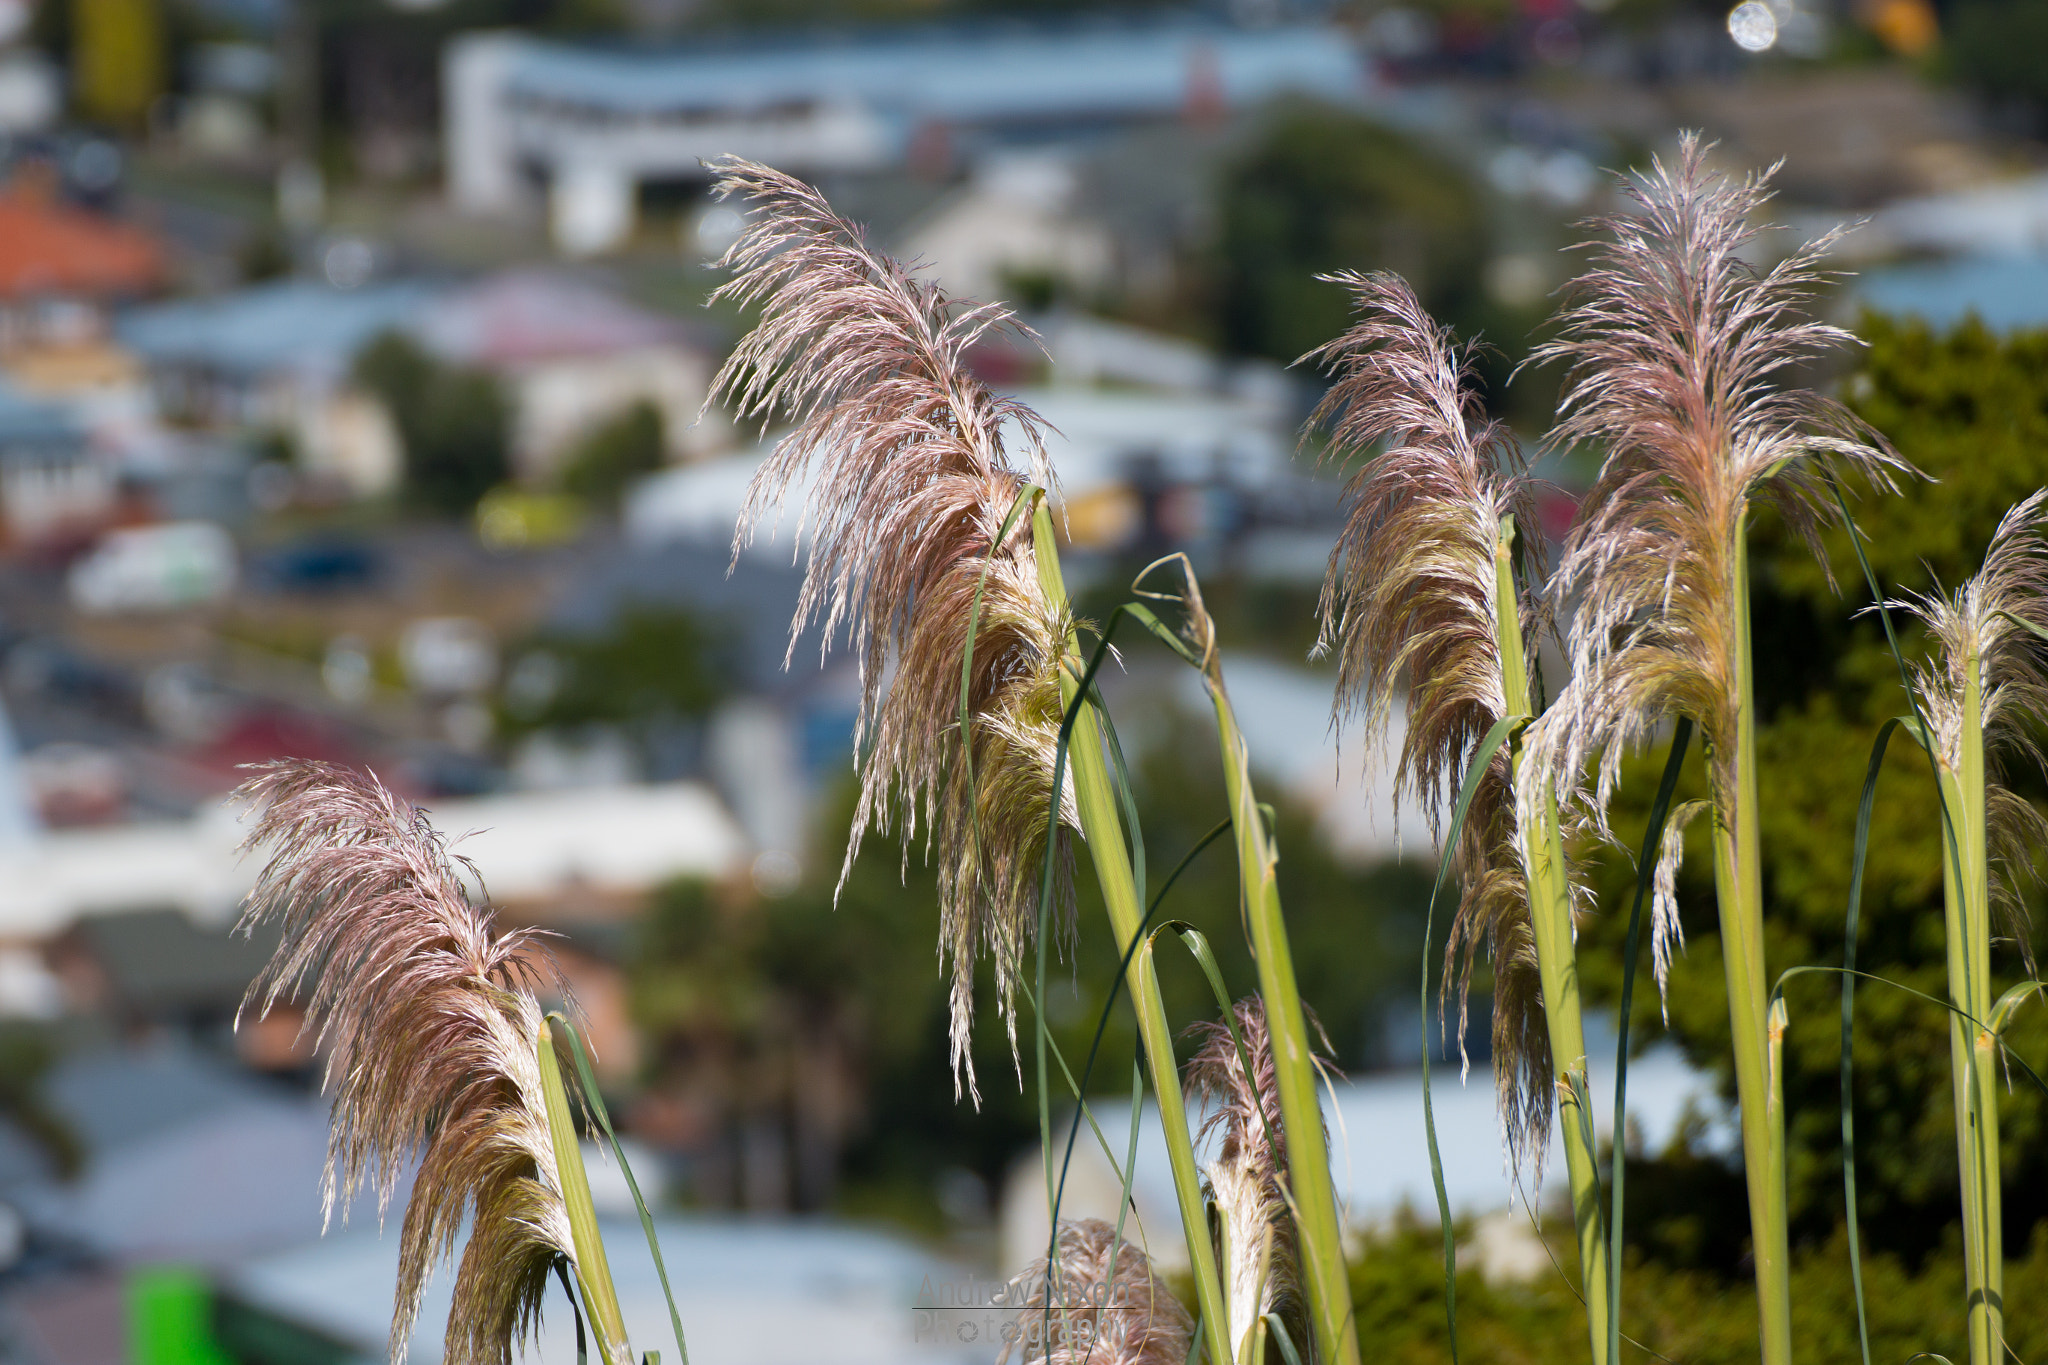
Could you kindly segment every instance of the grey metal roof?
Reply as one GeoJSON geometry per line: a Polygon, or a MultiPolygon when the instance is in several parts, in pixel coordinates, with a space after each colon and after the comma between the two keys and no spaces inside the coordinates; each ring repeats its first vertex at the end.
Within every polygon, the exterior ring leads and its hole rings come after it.
{"type": "Polygon", "coordinates": [[[442,286],[424,281],[406,281],[342,290],[308,280],[291,278],[214,297],[161,304],[131,310],[116,322],[119,339],[150,363],[192,365],[242,377],[287,368],[334,376],[343,373],[364,344],[380,332],[410,324],[441,292],[442,286]]]}
{"type": "Polygon", "coordinates": [[[1304,24],[1255,31],[1177,19],[1153,24],[869,35],[843,39],[646,52],[535,41],[519,44],[506,87],[513,96],[621,114],[766,111],[780,104],[851,101],[908,119],[967,123],[1137,116],[1172,112],[1186,104],[1197,71],[1231,105],[1253,104],[1289,91],[1352,99],[1366,90],[1366,70],[1342,29],[1304,24]]]}
{"type": "Polygon", "coordinates": [[[280,936],[270,925],[251,936],[200,928],[176,908],[157,908],[87,916],[74,929],[108,977],[118,1007],[133,1014],[146,1016],[172,1012],[229,1013],[236,1008],[248,986],[271,956],[280,936]]]}
{"type": "Polygon", "coordinates": [[[73,413],[65,406],[29,397],[0,380],[0,458],[65,453],[82,447],[85,437],[84,429],[73,413]]]}

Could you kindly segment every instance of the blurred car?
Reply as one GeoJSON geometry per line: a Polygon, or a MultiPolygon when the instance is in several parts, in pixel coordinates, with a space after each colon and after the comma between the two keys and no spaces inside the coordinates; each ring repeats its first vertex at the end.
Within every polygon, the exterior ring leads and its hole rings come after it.
{"type": "Polygon", "coordinates": [[[108,533],[91,552],[73,565],[68,578],[69,597],[77,609],[92,614],[173,610],[220,600],[234,590],[238,569],[235,545],[225,529],[211,522],[189,521],[119,529],[108,533]]]}
{"type": "Polygon", "coordinates": [[[333,537],[316,537],[282,546],[256,557],[249,568],[252,583],[268,591],[313,594],[350,592],[371,588],[381,580],[385,565],[376,548],[363,541],[333,537]]]}

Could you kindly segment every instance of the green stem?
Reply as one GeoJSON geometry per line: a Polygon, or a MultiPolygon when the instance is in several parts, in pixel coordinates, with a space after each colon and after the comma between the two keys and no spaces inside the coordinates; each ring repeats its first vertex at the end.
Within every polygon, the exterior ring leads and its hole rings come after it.
{"type": "Polygon", "coordinates": [[[580,1143],[558,1060],[550,1022],[543,1021],[535,1042],[549,1128],[557,1163],[557,1176],[572,1235],[576,1275],[594,1331],[602,1365],[631,1365],[632,1357],[621,1310],[598,1227],[580,1143]]]}
{"type": "MultiPolygon", "coordinates": [[[[1571,898],[1554,793],[1546,798],[1532,828],[1523,831],[1531,922],[1553,1063],[1564,1083],[1556,1087],[1594,1365],[1608,1365],[1610,1341],[1607,1233],[1590,1117],[1581,1111],[1581,1097],[1590,1093],[1572,923],[1571,898]]],[[[1496,548],[1496,607],[1504,698],[1508,715],[1534,715],[1528,668],[1525,660],[1512,561],[1514,526],[1507,520],[1496,548]]],[[[1519,733],[1510,743],[1519,784],[1523,738],[1519,733]]]]}
{"type": "Polygon", "coordinates": [[[1288,1152],[1288,1180],[1304,1264],[1303,1272],[1321,1360],[1336,1365],[1357,1365],[1359,1354],[1314,1058],[1296,978],[1277,883],[1277,854],[1257,803],[1248,769],[1247,750],[1213,654],[1204,667],[1215,708],[1236,842],[1245,908],[1275,1064],[1276,1082],[1288,1152]]]}
{"type": "MultiPolygon", "coordinates": [[[[1097,719],[1085,702],[1078,709],[1069,747],[1069,760],[1081,830],[1096,874],[1119,953],[1128,954],[1126,976],[1156,1096],[1190,1260],[1202,1328],[1211,1362],[1231,1362],[1226,1313],[1170,1028],[1167,1021],[1149,942],[1137,942],[1143,919],[1097,719]]],[[[1041,586],[1054,610],[1067,604],[1051,520],[1042,499],[1033,510],[1034,549],[1041,586]]],[[[1063,705],[1073,708],[1082,666],[1077,645],[1070,639],[1060,677],[1063,705]]]]}
{"type": "Polygon", "coordinates": [[[1728,736],[1713,735],[1716,802],[1714,814],[1715,872],[1761,1324],[1762,1365],[1791,1365],[1791,1329],[1786,1184],[1782,1131],[1774,1138],[1766,1019],[1768,988],[1765,973],[1751,637],[1745,515],[1737,524],[1730,586],[1735,605],[1733,628],[1734,754],[1721,750],[1728,736]]]}
{"type": "Polygon", "coordinates": [[[1989,1021],[1992,1009],[1986,783],[1982,730],[1980,660],[1973,650],[1964,659],[1965,679],[1956,768],[1941,765],[1941,781],[1950,819],[1945,823],[1944,882],[1949,994],[1962,1013],[1950,1013],[1951,1051],[1963,1219],[1969,1339],[1972,1365],[1998,1365],[2003,1355],[2002,1222],[1994,1040],[1977,1021],[1989,1021]]]}

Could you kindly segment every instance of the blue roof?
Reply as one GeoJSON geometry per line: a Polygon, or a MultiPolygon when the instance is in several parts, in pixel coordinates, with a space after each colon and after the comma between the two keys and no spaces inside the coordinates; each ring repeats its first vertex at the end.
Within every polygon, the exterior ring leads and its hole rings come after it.
{"type": "Polygon", "coordinates": [[[209,298],[166,303],[131,310],[116,323],[121,341],[151,363],[189,364],[241,376],[288,368],[336,374],[345,371],[361,347],[380,332],[412,322],[439,293],[439,286],[411,280],[342,291],[310,280],[290,279],[209,298]]]}
{"type": "Polygon", "coordinates": [[[1876,310],[1918,316],[1935,328],[1951,327],[1973,311],[1986,325],[1999,330],[2048,326],[2048,257],[1974,257],[1877,269],[1861,276],[1853,284],[1854,298],[1876,310]]]}
{"type": "Polygon", "coordinates": [[[0,448],[10,452],[82,445],[85,438],[84,430],[75,416],[61,405],[26,396],[0,380],[0,448]]]}
{"type": "Polygon", "coordinates": [[[1217,91],[1230,105],[1249,105],[1290,91],[1351,100],[1366,91],[1366,70],[1343,31],[1331,26],[1303,25],[1254,30],[1179,21],[1167,24],[900,34],[755,46],[720,46],[653,52],[526,41],[512,59],[508,88],[514,95],[632,114],[657,110],[743,112],[785,104],[846,100],[907,119],[976,122],[1136,116],[1173,111],[1187,102],[1193,72],[1213,73],[1217,91]]]}

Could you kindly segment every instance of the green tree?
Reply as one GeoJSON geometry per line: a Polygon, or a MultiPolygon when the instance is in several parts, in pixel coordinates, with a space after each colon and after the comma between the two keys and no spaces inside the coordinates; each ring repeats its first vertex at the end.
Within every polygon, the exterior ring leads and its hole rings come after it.
{"type": "Polygon", "coordinates": [[[2048,0],[1967,0],[1953,9],[1946,40],[1945,63],[1953,79],[1996,102],[2019,105],[2029,113],[2037,125],[2048,112],[2048,0]]]}
{"type": "Polygon", "coordinates": [[[79,1137],[64,1117],[50,1106],[43,1086],[60,1053],[47,1026],[21,1021],[0,1022],[0,1113],[10,1119],[43,1153],[58,1176],[69,1180],[83,1169],[86,1153],[79,1137]]]}
{"type": "Polygon", "coordinates": [[[562,473],[563,490],[604,508],[615,509],[628,486],[636,479],[662,468],[666,447],[662,414],[654,404],[643,399],[594,429],[579,441],[567,460],[562,473]]]}
{"type": "MultiPolygon", "coordinates": [[[[1846,533],[1829,529],[1820,540],[1840,593],[1797,535],[1766,517],[1753,548],[1761,735],[1768,970],[1841,963],[1855,813],[1872,742],[1882,721],[1909,708],[1881,632],[1846,533]]],[[[1870,347],[1845,388],[1849,402],[1934,482],[1915,482],[1899,496],[1852,491],[1873,567],[1886,594],[1955,586],[1974,571],[2003,511],[2048,481],[2048,331],[1998,336],[1973,320],[1942,334],[1918,322],[1866,315],[1860,328],[1870,347]]],[[[1946,1021],[1937,1007],[1869,982],[1857,988],[1854,1097],[1861,1213],[1867,1242],[1912,1260],[1935,1252],[1958,1211],[1946,1021]]],[[[1865,969],[1940,998],[1945,994],[1938,812],[1926,757],[1898,738],[1877,788],[1864,889],[1858,963],[1865,969]]],[[[1787,1085],[1794,1236],[1823,1240],[1842,1219],[1836,978],[1807,976],[1788,985],[1787,1085]]],[[[1649,1161],[1631,1178],[1628,1234],[1643,1247],[1675,1263],[1731,1266],[1743,1240],[1740,1199],[1704,1197],[1737,1177],[1682,1149],[1649,1161]]],[[[1668,1036],[1728,1085],[1728,1038],[1705,821],[1691,829],[1679,893],[1688,947],[1671,977],[1668,1036]]],[[[2006,1242],[2017,1253],[2048,1209],[2048,1104],[2023,1080],[2003,1100],[2006,1242]]],[[[1597,878],[1602,912],[1588,925],[1581,960],[1591,990],[1614,1000],[1634,870],[1609,854],[1597,878]]],[[[1623,839],[1639,840],[1663,755],[1635,760],[1614,823],[1623,839]]],[[[2012,1037],[2023,1056],[2048,1059],[2048,1011],[2022,1012],[2012,1037]]],[[[1646,1042],[1662,1032],[1656,991],[1643,983],[1631,1029],[1646,1042]]],[[[1995,958],[2002,989],[2024,975],[2009,942],[1995,958]]],[[[2041,777],[2021,762],[2014,773],[2020,791],[2039,796],[2041,777]]],[[[1918,632],[1898,619],[1909,657],[1923,648],[1918,632]]],[[[1686,781],[1699,788],[1696,757],[1686,781]]]]}
{"type": "MultiPolygon", "coordinates": [[[[892,839],[871,838],[834,901],[839,841],[853,811],[850,791],[820,824],[820,850],[807,880],[787,898],[767,899],[694,885],[672,888],[652,904],[632,969],[637,1018],[654,1042],[648,1082],[717,1116],[709,1143],[728,1142],[747,1112],[799,1122],[784,1087],[794,1058],[821,1058],[815,1038],[832,1031],[840,1080],[858,1097],[843,1128],[829,1134],[844,1180],[840,1204],[937,1225],[932,1175],[962,1167],[994,1186],[1038,1134],[1029,1004],[1020,999],[1021,1085],[986,970],[978,977],[975,1060],[984,1101],[979,1111],[955,1096],[949,1064],[946,983],[933,958],[937,889],[920,857],[905,860],[892,839]]],[[[1303,988],[1348,1066],[1369,1052],[1391,983],[1407,990],[1429,874],[1411,866],[1357,872],[1333,860],[1301,806],[1272,792],[1282,853],[1281,871],[1303,988]]],[[[1178,860],[1227,813],[1214,740],[1197,719],[1160,708],[1165,723],[1134,758],[1153,892],[1178,860]]],[[[1076,875],[1074,918],[1061,930],[1048,962],[1046,1015],[1055,1041],[1077,1074],[1084,1064],[1118,966],[1086,871],[1076,875]]],[[[1233,993],[1252,991],[1255,975],[1240,923],[1228,835],[1209,846],[1175,886],[1158,916],[1192,922],[1209,937],[1233,993]]],[[[1089,1090],[1104,1103],[1128,1099],[1137,1037],[1126,996],[1113,1009],[1089,1090]]],[[[1180,1027],[1215,1015],[1213,996],[1197,964],[1169,943],[1160,953],[1168,1016],[1180,1027]]],[[[1055,1070],[1054,1112],[1065,1109],[1067,1093],[1055,1070]]],[[[809,1175],[798,1191],[832,1186],[809,1175]]],[[[793,1126],[790,1150],[807,1141],[793,1126]]]]}
{"type": "Polygon", "coordinates": [[[1346,292],[1314,277],[1340,269],[1397,271],[1407,278],[1432,312],[1471,331],[1486,307],[1480,283],[1489,248],[1480,192],[1458,168],[1405,134],[1346,110],[1307,102],[1285,105],[1222,174],[1219,190],[1218,293],[1222,339],[1232,351],[1290,361],[1344,331],[1351,320],[1346,292]]]}
{"type": "Polygon", "coordinates": [[[465,516],[484,493],[509,477],[507,405],[493,376],[442,363],[401,332],[387,331],[369,343],[355,360],[353,381],[386,404],[403,446],[404,484],[408,495],[422,508],[447,516],[465,516]]]}
{"type": "MultiPolygon", "coordinates": [[[[1442,1245],[1436,1229],[1406,1218],[1370,1237],[1352,1268],[1352,1284],[1361,1338],[1386,1365],[1447,1365],[1451,1359],[1443,1305],[1442,1245]]],[[[1632,1357],[1697,1365],[1755,1365],[1758,1323],[1753,1296],[1730,1292],[1718,1271],[1678,1268],[1652,1260],[1632,1263],[1624,1281],[1623,1330],[1646,1349],[1632,1357]]],[[[1584,1365],[1582,1308],[1566,1275],[1544,1263],[1528,1281],[1487,1275],[1478,1256],[1460,1256],[1457,1280],[1459,1358],[1513,1365],[1584,1365]]],[[[1884,1252],[1866,1256],[1863,1266],[1873,1361],[1903,1362],[1925,1352],[1955,1360],[1966,1349],[1958,1304],[1964,1294],[1960,1247],[1952,1238],[1927,1250],[1925,1265],[1884,1252]]],[[[1839,1235],[1794,1252],[1791,1275],[1795,1356],[1806,1365],[1861,1365],[1855,1302],[1845,1243],[1839,1235]]],[[[2048,1238],[2010,1246],[2006,1298],[2013,1304],[2035,1304],[2034,1290],[2048,1291],[2048,1238]]],[[[2007,1339],[2016,1360],[2034,1360],[2048,1345],[2048,1325],[2039,1314],[2015,1312],[2007,1339]]],[[[1567,1226],[1547,1229],[1552,1261],[1572,1257],[1567,1226]]]]}
{"type": "Polygon", "coordinates": [[[733,681],[732,639],[725,630],[683,609],[631,602],[601,631],[588,633],[550,632],[537,637],[508,674],[502,704],[504,730],[512,736],[540,729],[611,725],[649,741],[664,727],[704,717],[730,692],[733,681]]]}

